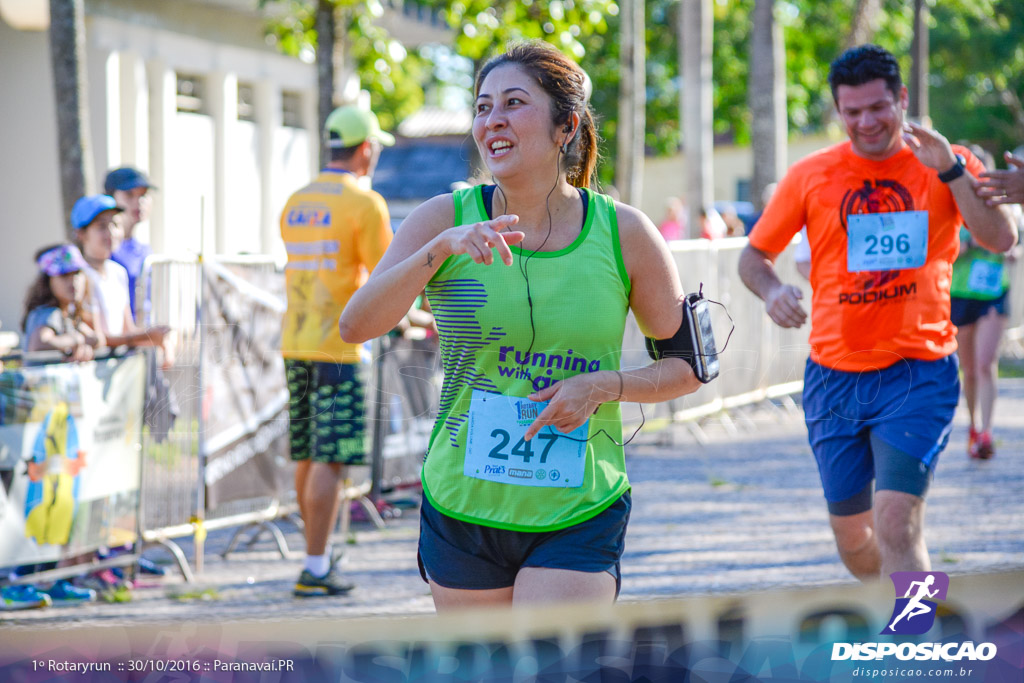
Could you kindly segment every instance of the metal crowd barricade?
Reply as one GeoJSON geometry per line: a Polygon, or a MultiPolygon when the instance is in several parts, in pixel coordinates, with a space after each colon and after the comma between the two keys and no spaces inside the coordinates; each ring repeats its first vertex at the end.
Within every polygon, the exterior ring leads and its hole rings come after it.
{"type": "MultiPolygon", "coordinates": [[[[288,517],[301,527],[294,489],[282,495],[269,495],[230,501],[207,510],[206,443],[203,412],[211,410],[209,378],[204,377],[202,309],[204,288],[202,261],[194,256],[151,255],[146,261],[138,285],[139,301],[148,296],[143,323],[150,325],[169,325],[175,361],[164,372],[179,407],[175,426],[162,436],[147,430],[143,437],[142,535],[144,542],[160,544],[172,554],[186,581],[194,578],[187,558],[175,539],[194,537],[196,569],[201,569],[206,531],[238,527],[223,553],[224,557],[235,550],[246,531],[254,531],[246,542],[251,546],[264,532],[270,532],[283,558],[290,555],[285,538],[274,522],[288,517]]],[[[353,468],[356,478],[347,482],[340,495],[345,502],[359,501],[375,524],[384,524],[369,496],[372,486],[370,468],[353,468]]],[[[217,267],[224,267],[236,274],[276,272],[275,263],[267,256],[216,257],[217,267]]],[[[342,535],[348,532],[349,505],[340,505],[339,526],[342,535]]],[[[377,395],[379,383],[367,381],[367,396],[377,395]]],[[[380,434],[387,444],[397,436],[384,432],[380,434]]]]}
{"type": "Polygon", "coordinates": [[[141,275],[137,281],[137,301],[143,301],[143,325],[169,325],[175,363],[163,371],[176,400],[179,411],[174,426],[164,435],[157,435],[146,429],[143,435],[142,533],[144,542],[161,544],[171,553],[184,577],[191,581],[192,573],[185,555],[173,539],[191,535],[195,530],[194,523],[200,504],[199,420],[202,400],[200,389],[200,343],[199,304],[201,297],[200,264],[196,258],[150,255],[145,261],[141,275]]]}
{"type": "MultiPolygon", "coordinates": [[[[294,488],[290,487],[284,492],[269,492],[263,495],[229,501],[212,507],[205,505],[202,512],[204,528],[212,529],[238,526],[222,555],[226,557],[233,552],[247,531],[252,532],[245,544],[249,548],[266,532],[272,537],[281,556],[287,558],[290,554],[284,535],[275,522],[283,518],[291,519],[300,528],[302,523],[298,516],[298,505],[294,488]]],[[[253,275],[274,275],[277,271],[275,261],[267,255],[245,255],[217,256],[214,260],[216,269],[225,268],[245,281],[253,275]]],[[[279,292],[265,292],[267,296],[279,298],[282,306],[284,302],[283,275],[279,292]]],[[[201,465],[205,468],[210,451],[206,448],[201,448],[201,465]]],[[[207,371],[203,375],[204,386],[209,386],[211,382],[207,371]]],[[[208,434],[204,430],[203,443],[209,445],[208,434]]],[[[203,482],[207,481],[204,468],[203,482]]]]}
{"type": "Polygon", "coordinates": [[[374,397],[367,403],[367,413],[373,410],[375,417],[370,424],[373,447],[375,472],[373,478],[375,500],[385,493],[418,485],[420,469],[437,413],[437,405],[440,392],[440,366],[436,341],[429,338],[411,338],[395,335],[389,335],[376,341],[374,345],[375,373],[367,395],[374,397]]]}
{"type": "MultiPolygon", "coordinates": [[[[184,577],[191,581],[192,573],[184,553],[174,540],[193,535],[196,542],[196,567],[201,568],[205,533],[209,530],[248,525],[258,526],[257,535],[270,530],[283,556],[289,553],[284,538],[272,521],[297,511],[294,500],[282,501],[270,498],[234,502],[216,510],[209,516],[206,510],[203,441],[204,384],[202,374],[203,337],[202,333],[203,279],[201,259],[193,256],[152,255],[146,259],[137,287],[140,301],[147,297],[144,324],[170,326],[174,364],[163,371],[179,408],[175,426],[165,435],[157,435],[148,430],[144,433],[143,520],[143,540],[149,543],[159,543],[172,553],[184,577]]],[[[265,271],[274,269],[274,263],[265,256],[217,259],[238,268],[265,271]]],[[[230,552],[236,543],[234,538],[228,547],[230,552]]]]}

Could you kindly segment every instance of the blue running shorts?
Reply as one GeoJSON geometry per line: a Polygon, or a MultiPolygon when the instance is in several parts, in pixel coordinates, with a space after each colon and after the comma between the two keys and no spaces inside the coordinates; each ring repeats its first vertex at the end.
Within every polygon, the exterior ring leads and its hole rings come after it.
{"type": "Polygon", "coordinates": [[[545,532],[521,532],[495,528],[457,520],[442,513],[432,506],[425,494],[422,503],[418,560],[422,578],[448,588],[477,590],[513,587],[518,571],[524,567],[542,567],[595,573],[608,572],[616,579],[616,596],[620,585],[620,560],[624,550],[625,533],[631,508],[631,494],[627,492],[594,517],[564,529],[545,532]]]}
{"type": "Polygon", "coordinates": [[[826,500],[831,514],[848,515],[871,509],[870,484],[875,479],[875,490],[898,490],[923,497],[940,453],[946,447],[959,397],[958,361],[956,354],[935,361],[904,359],[887,368],[850,372],[829,369],[808,359],[805,370],[803,401],[809,441],[817,462],[826,500]],[[887,458],[886,462],[875,462],[875,458],[887,458]]]}
{"type": "Polygon", "coordinates": [[[1005,291],[1001,296],[993,300],[979,300],[955,297],[951,297],[951,320],[955,326],[967,326],[975,323],[991,309],[995,309],[998,315],[1007,317],[1007,294],[1005,291]]]}

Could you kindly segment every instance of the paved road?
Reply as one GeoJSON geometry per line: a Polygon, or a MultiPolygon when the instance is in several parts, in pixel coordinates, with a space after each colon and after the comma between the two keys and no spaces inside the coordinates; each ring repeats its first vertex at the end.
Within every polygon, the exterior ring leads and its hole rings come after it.
{"type": "MultiPolygon", "coordinates": [[[[642,433],[627,450],[634,504],[623,565],[623,602],[676,596],[852,582],[836,557],[815,468],[798,410],[761,407],[734,414],[731,420],[709,420],[702,425],[709,441],[701,446],[684,425],[642,433]]],[[[347,597],[300,600],[289,595],[301,561],[281,559],[268,539],[225,560],[216,553],[227,545],[230,532],[211,532],[201,584],[217,594],[214,600],[168,597],[187,589],[177,576],[143,578],[130,603],[85,605],[4,614],[0,619],[7,625],[61,627],[266,619],[420,614],[433,612],[428,590],[418,577],[415,559],[417,517],[412,510],[379,531],[366,523],[357,524],[342,567],[359,587],[347,597]]],[[[997,457],[988,463],[971,461],[965,456],[966,416],[959,413],[950,446],[943,455],[929,498],[927,539],[935,568],[951,573],[984,572],[1024,566],[1024,379],[1001,380],[997,417],[997,457]]],[[[283,527],[292,549],[301,550],[301,536],[286,523],[283,527]]],[[[146,553],[163,560],[159,550],[146,553]]]]}

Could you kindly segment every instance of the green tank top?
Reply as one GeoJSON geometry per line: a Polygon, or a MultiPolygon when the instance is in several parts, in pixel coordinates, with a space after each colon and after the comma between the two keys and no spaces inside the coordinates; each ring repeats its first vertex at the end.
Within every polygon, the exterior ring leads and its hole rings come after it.
{"type": "MultiPolygon", "coordinates": [[[[531,401],[515,401],[558,381],[582,373],[618,369],[631,285],[622,259],[614,203],[609,197],[588,191],[586,219],[578,238],[559,251],[530,253],[512,245],[514,264],[506,267],[497,257],[493,265],[476,264],[466,255],[449,257],[427,285],[426,291],[439,333],[444,376],[439,409],[422,472],[423,489],[431,504],[448,516],[467,522],[517,531],[548,531],[568,527],[597,515],[629,489],[622,448],[611,441],[602,429],[618,442],[623,441],[619,403],[604,403],[575,436],[590,440],[574,447],[580,452],[574,466],[583,468],[579,485],[548,485],[563,473],[542,467],[545,441],[540,433],[529,442],[503,441],[517,416],[506,413],[515,402],[520,426],[532,422],[531,401]],[[481,479],[473,464],[530,474],[521,484],[481,479]],[[507,405],[501,418],[481,417],[480,398],[507,405]],[[528,275],[534,320],[531,325],[524,266],[528,275]],[[521,466],[530,461],[532,472],[521,466]]],[[[454,192],[455,226],[488,220],[479,186],[454,192]]]]}
{"type": "MultiPolygon", "coordinates": [[[[1009,273],[1004,263],[1004,255],[991,252],[980,247],[972,246],[955,260],[953,267],[953,272],[951,284],[951,297],[988,301],[997,299],[1009,289],[1009,273]]],[[[962,226],[960,234],[961,242],[969,238],[969,233],[962,226]]]]}

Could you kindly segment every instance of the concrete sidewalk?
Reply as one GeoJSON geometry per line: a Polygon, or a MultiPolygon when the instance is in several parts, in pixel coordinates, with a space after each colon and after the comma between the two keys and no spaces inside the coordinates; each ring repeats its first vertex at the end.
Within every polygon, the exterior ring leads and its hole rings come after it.
{"type": "MultiPolygon", "coordinates": [[[[634,504],[623,565],[622,601],[853,582],[836,557],[814,461],[807,444],[801,411],[765,406],[734,413],[729,421],[710,419],[702,424],[709,443],[699,445],[684,424],[641,433],[626,451],[634,504]]],[[[291,524],[281,523],[295,559],[282,559],[268,537],[223,559],[219,554],[229,543],[231,529],[209,535],[204,569],[195,586],[185,585],[173,570],[164,578],[143,575],[131,602],[0,613],[2,626],[72,627],[161,623],[423,614],[433,612],[432,600],[416,569],[417,513],[412,509],[379,530],[366,523],[355,523],[352,542],[345,546],[344,571],[359,586],[348,597],[299,599],[290,594],[301,565],[302,536],[291,524]]],[[[986,572],[1024,567],[1024,379],[1001,380],[996,422],[997,457],[984,463],[966,458],[966,415],[961,408],[949,446],[942,456],[928,500],[927,539],[934,568],[952,574],[986,572]]],[[[145,553],[160,561],[167,557],[158,548],[145,553]]]]}

